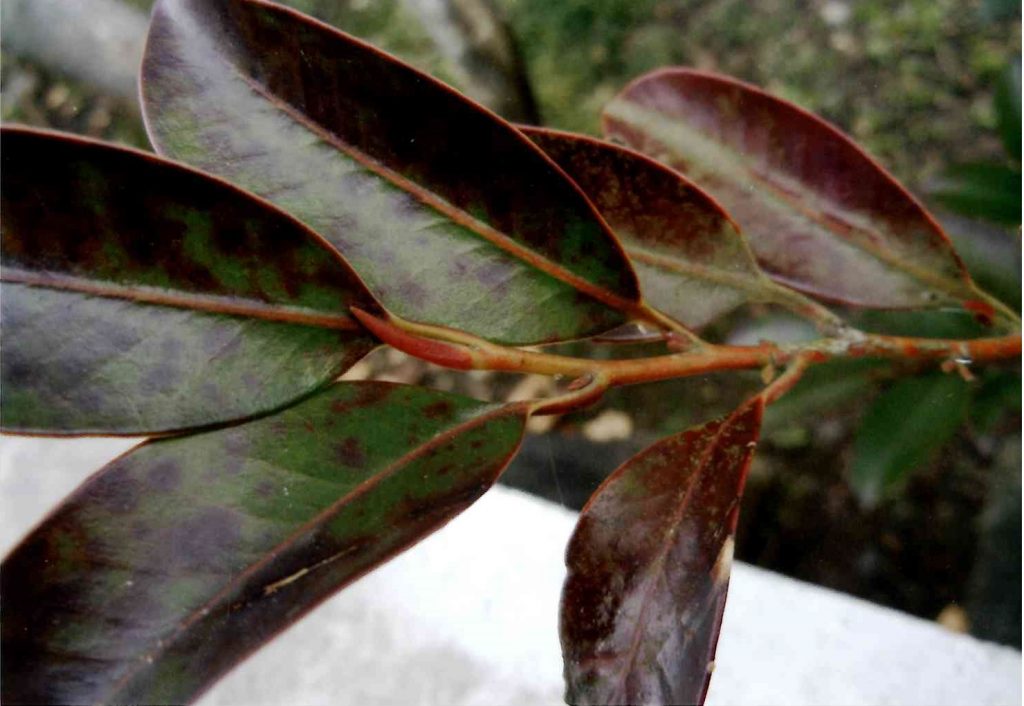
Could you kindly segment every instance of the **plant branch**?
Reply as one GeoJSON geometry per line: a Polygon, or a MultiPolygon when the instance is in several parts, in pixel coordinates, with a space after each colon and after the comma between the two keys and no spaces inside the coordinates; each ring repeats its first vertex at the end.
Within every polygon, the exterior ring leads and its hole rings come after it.
{"type": "Polygon", "coordinates": [[[589,406],[597,402],[611,386],[609,379],[602,373],[586,375],[573,381],[565,394],[547,399],[535,401],[530,408],[530,414],[536,416],[542,415],[561,414],[589,406]]]}
{"type": "MultiPolygon", "coordinates": [[[[832,359],[870,357],[943,362],[950,360],[963,364],[1020,357],[1022,336],[1018,333],[1001,337],[963,340],[915,338],[870,334],[848,329],[839,337],[782,345],[766,342],[751,346],[739,346],[704,344],[699,348],[678,353],[637,359],[605,360],[582,359],[501,346],[465,333],[416,324],[401,326],[353,307],[354,316],[381,340],[411,355],[443,366],[460,369],[479,369],[571,377],[599,376],[609,386],[643,383],[734,369],[755,369],[798,362],[800,372],[808,365],[832,359]],[[441,330],[446,337],[444,341],[420,335],[441,330]]],[[[786,390],[780,385],[777,396],[786,390]]]]}
{"type": "Polygon", "coordinates": [[[995,318],[1002,319],[1007,325],[1010,330],[1017,331],[1021,331],[1022,323],[1020,316],[1015,311],[1002,301],[979,287],[976,287],[976,293],[980,295],[983,303],[994,310],[995,318]]]}
{"type": "Polygon", "coordinates": [[[797,291],[777,283],[773,280],[769,280],[771,297],[770,302],[784,307],[794,314],[812,322],[823,336],[837,336],[847,329],[848,325],[838,316],[826,307],[797,291]]]}
{"type": "Polygon", "coordinates": [[[641,302],[639,309],[634,313],[640,320],[653,325],[674,335],[679,342],[689,347],[699,347],[707,344],[700,337],[688,328],[673,318],[652,307],[645,302],[641,302]]]}
{"type": "Polygon", "coordinates": [[[807,368],[814,362],[814,355],[809,353],[803,353],[797,355],[783,373],[768,385],[759,394],[766,406],[773,403],[789,391],[802,377],[807,368]]]}

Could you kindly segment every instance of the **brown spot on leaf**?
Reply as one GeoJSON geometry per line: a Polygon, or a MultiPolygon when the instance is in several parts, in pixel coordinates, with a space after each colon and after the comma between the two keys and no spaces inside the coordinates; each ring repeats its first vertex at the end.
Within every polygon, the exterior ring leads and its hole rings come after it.
{"type": "Polygon", "coordinates": [[[445,400],[441,400],[428,405],[423,410],[424,416],[430,419],[438,419],[450,417],[452,413],[453,409],[451,402],[445,400]]]}
{"type": "Polygon", "coordinates": [[[348,437],[342,442],[335,445],[335,455],[338,461],[346,466],[354,468],[364,468],[367,462],[367,458],[360,441],[354,437],[348,437]]]}
{"type": "Polygon", "coordinates": [[[391,392],[391,386],[379,383],[355,383],[356,393],[351,399],[338,399],[331,404],[332,411],[339,414],[344,414],[363,407],[368,407],[387,398],[391,392]]]}

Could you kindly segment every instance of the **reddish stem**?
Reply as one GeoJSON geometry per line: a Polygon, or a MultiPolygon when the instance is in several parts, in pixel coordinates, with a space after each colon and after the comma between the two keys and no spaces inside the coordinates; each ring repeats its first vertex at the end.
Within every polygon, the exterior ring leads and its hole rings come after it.
{"type": "MultiPolygon", "coordinates": [[[[781,345],[765,342],[753,346],[703,345],[675,354],[636,359],[612,360],[588,360],[500,346],[467,334],[438,329],[449,341],[423,337],[433,331],[432,327],[404,322],[398,319],[385,320],[354,308],[355,317],[381,340],[409,354],[446,367],[581,377],[593,376],[602,383],[591,387],[598,396],[606,387],[664,380],[726,370],[763,368],[768,365],[794,364],[764,393],[767,402],[774,401],[794,384],[807,366],[831,359],[871,357],[933,361],[953,360],[963,364],[1020,357],[1022,336],[1018,333],[1003,337],[963,340],[914,338],[868,334],[854,331],[838,338],[829,338],[798,344],[781,345]],[[457,335],[458,342],[450,341],[457,335]]],[[[569,395],[567,400],[593,401],[593,395],[569,395]]]]}

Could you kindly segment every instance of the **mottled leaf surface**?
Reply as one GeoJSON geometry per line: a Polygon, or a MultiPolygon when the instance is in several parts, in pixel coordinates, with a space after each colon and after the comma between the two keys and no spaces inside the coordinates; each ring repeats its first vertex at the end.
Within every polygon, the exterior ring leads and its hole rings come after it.
{"type": "Polygon", "coordinates": [[[653,72],[632,83],[606,107],[603,119],[605,134],[676,168],[710,191],[739,223],[761,265],[777,280],[821,297],[864,306],[908,308],[955,305],[976,297],[969,276],[940,227],[905,189],[846,136],[812,114],[756,88],[730,78],[689,69],[675,68],[653,72]]]}
{"type": "Polygon", "coordinates": [[[269,204],[213,178],[147,154],[64,135],[17,128],[2,129],[2,315],[4,334],[2,361],[2,421],[4,430],[52,433],[145,433],[211,424],[272,410],[326,384],[370,350],[374,343],[349,317],[349,305],[376,307],[370,294],[337,254],[312,231],[269,204]]]}
{"type": "Polygon", "coordinates": [[[567,551],[568,576],[563,590],[560,621],[568,704],[689,704],[702,702],[708,685],[726,597],[739,502],[761,423],[763,404],[758,397],[724,420],[714,421],[660,441],[616,470],[585,505],[567,551]]]}
{"type": "Polygon", "coordinates": [[[637,152],[585,136],[539,128],[523,127],[519,128],[560,165],[586,193],[623,244],[640,279],[644,296],[651,304],[690,327],[700,327],[744,303],[776,301],[779,288],[762,273],[736,225],[711,197],[677,172],[637,152]]]}
{"type": "Polygon", "coordinates": [[[901,487],[910,473],[931,459],[955,434],[966,416],[969,403],[969,386],[959,375],[936,373],[900,380],[884,391],[872,402],[855,434],[850,472],[850,483],[861,502],[870,507],[901,487]]]}
{"type": "Polygon", "coordinates": [[[452,394],[384,383],[340,383],[279,414],[223,430],[150,442],[112,462],[78,489],[6,559],[2,567],[3,621],[2,690],[4,703],[181,703],[192,699],[222,673],[330,594],[445,523],[487,490],[519,445],[525,422],[525,407],[487,404],[452,394]]]}
{"type": "Polygon", "coordinates": [[[587,336],[618,326],[638,298],[636,278],[616,240],[578,188],[538,149],[510,125],[440,83],[364,43],[288,9],[255,0],[161,0],[156,4],[143,65],[141,97],[150,135],[156,150],[222,175],[271,200],[307,223],[339,249],[387,307],[405,318],[453,327],[505,343],[529,343],[587,336]]]}

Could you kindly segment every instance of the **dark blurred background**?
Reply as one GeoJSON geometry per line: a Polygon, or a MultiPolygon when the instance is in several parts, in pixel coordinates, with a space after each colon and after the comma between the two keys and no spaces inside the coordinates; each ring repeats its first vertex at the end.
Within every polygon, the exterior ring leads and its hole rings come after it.
{"type": "MultiPolygon", "coordinates": [[[[813,110],[849,133],[935,210],[978,281],[1019,311],[1021,302],[1020,163],[1020,0],[290,0],[289,4],[366,39],[444,79],[512,120],[596,133],[599,110],[629,79],[664,64],[691,65],[733,74],[813,110]]],[[[1020,647],[1021,641],[1021,383],[1019,363],[963,369],[963,376],[862,361],[822,365],[770,411],[744,499],[738,541],[740,559],[938,621],[949,628],[1020,647]]],[[[146,148],[133,82],[151,2],[141,0],[2,0],[0,90],[3,119],[77,132],[146,148]]],[[[728,374],[616,390],[587,412],[531,421],[531,434],[504,481],[577,509],[614,466],[653,440],[726,412],[760,384],[756,374],[728,374]]],[[[390,351],[379,351],[347,374],[421,383],[485,398],[534,397],[551,392],[551,380],[480,373],[454,375],[390,351]]],[[[975,321],[955,311],[922,315],[844,311],[864,329],[920,335],[969,337],[985,333],[975,321]]],[[[742,341],[803,334],[799,324],[770,309],[749,308],[703,332],[711,339],[742,341]]],[[[561,348],[571,354],[616,357],[651,353],[640,346],[593,349],[575,343],[561,348]]]]}

